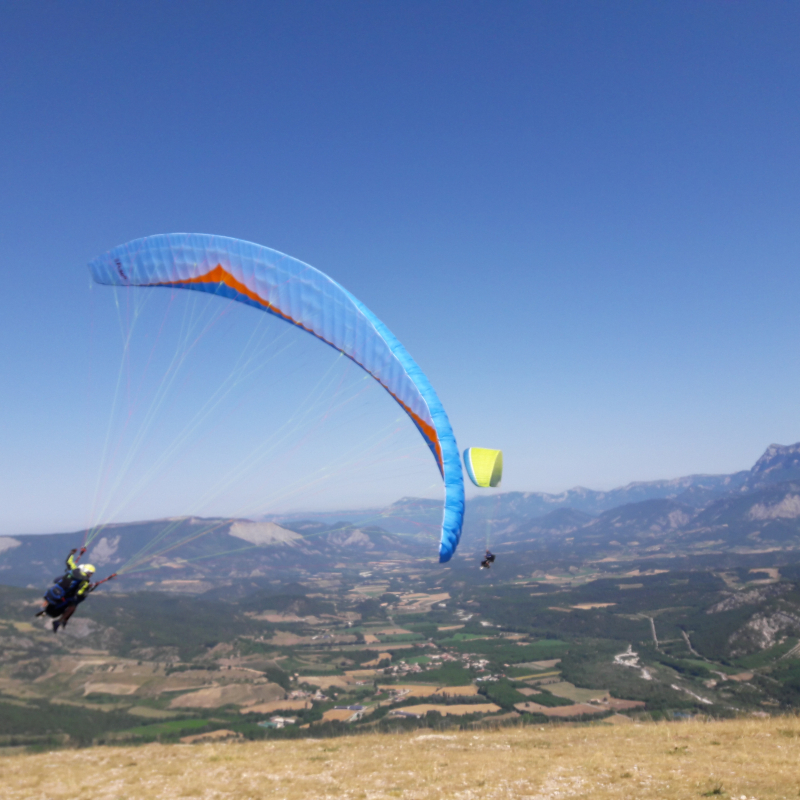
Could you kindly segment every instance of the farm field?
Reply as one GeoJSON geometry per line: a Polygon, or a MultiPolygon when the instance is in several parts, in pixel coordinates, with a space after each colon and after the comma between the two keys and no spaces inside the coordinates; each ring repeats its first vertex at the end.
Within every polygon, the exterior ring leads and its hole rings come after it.
{"type": "MultiPolygon", "coordinates": [[[[258,741],[487,728],[671,721],[778,717],[800,711],[800,523],[760,521],[767,503],[781,514],[790,486],[768,488],[755,481],[747,497],[705,498],[721,517],[708,519],[665,498],[630,502],[601,513],[561,509],[534,521],[514,494],[503,495],[492,514],[508,514],[507,530],[497,521],[492,547],[498,558],[488,570],[478,569],[482,552],[467,533],[457,558],[442,566],[417,536],[337,520],[285,520],[284,539],[239,551],[229,547],[244,528],[254,534],[262,523],[237,520],[196,541],[192,531],[215,520],[184,519],[123,524],[97,553],[124,552],[180,530],[191,539],[162,570],[153,569],[144,584],[123,580],[103,585],[57,635],[46,618],[37,618],[43,588],[74,540],[70,533],[8,539],[1,566],[18,584],[0,588],[0,747],[54,750],[88,745],[163,744],[224,738],[258,741]],[[730,539],[725,549],[713,552],[705,546],[723,528],[730,539]],[[696,527],[665,528],[673,511],[696,527]],[[212,559],[215,546],[230,554],[212,559]]],[[[751,477],[794,470],[795,448],[767,452],[751,477]]],[[[380,520],[392,528],[394,515],[417,501],[401,502],[380,520]]]]}
{"type": "Polygon", "coordinates": [[[483,731],[419,731],[389,736],[369,734],[324,740],[252,742],[232,741],[162,746],[108,747],[0,757],[0,776],[6,800],[69,800],[77,796],[90,796],[96,800],[171,800],[176,797],[227,800],[334,798],[382,800],[392,798],[423,800],[443,798],[535,798],[542,800],[569,798],[668,800],[717,796],[763,800],[796,798],[800,789],[800,721],[795,717],[762,719],[665,723],[532,726],[483,731]]]}
{"type": "Polygon", "coordinates": [[[167,744],[210,735],[255,740],[436,729],[525,724],[535,726],[569,722],[682,720],[695,716],[722,718],[792,714],[800,707],[800,666],[796,637],[773,627],[799,614],[800,602],[796,566],[730,568],[725,571],[610,566],[551,585],[554,571],[541,580],[495,569],[490,575],[440,571],[432,564],[411,574],[397,574],[395,564],[364,562],[335,574],[292,576],[296,580],[244,583],[223,595],[178,596],[162,592],[97,594],[75,616],[66,632],[54,635],[46,620],[32,618],[38,602],[35,589],[0,588],[0,746],[53,748],[76,745],[161,742],[167,744]]]}

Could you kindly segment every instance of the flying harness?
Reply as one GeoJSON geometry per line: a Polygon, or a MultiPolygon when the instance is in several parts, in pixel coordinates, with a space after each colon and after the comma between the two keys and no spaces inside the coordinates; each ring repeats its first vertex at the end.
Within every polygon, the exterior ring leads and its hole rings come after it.
{"type": "MultiPolygon", "coordinates": [[[[53,584],[45,593],[44,598],[48,604],[45,610],[48,616],[55,617],[60,615],[69,604],[76,598],[78,590],[85,581],[89,585],[83,594],[85,595],[93,591],[100,585],[116,577],[116,572],[102,580],[95,583],[89,582],[87,578],[80,570],[78,563],[82,555],[86,552],[86,548],[82,547],[79,552],[74,549],[71,554],[79,553],[72,561],[73,565],[64,575],[54,579],[53,584]]],[[[78,602],[85,598],[81,597],[78,602]]]]}

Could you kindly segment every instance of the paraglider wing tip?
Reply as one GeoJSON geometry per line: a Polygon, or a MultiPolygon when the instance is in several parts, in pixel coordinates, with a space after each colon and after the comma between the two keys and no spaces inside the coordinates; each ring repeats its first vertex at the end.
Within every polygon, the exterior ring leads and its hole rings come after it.
{"type": "Polygon", "coordinates": [[[450,561],[455,551],[455,546],[440,546],[439,553],[439,563],[445,563],[450,561]]]}

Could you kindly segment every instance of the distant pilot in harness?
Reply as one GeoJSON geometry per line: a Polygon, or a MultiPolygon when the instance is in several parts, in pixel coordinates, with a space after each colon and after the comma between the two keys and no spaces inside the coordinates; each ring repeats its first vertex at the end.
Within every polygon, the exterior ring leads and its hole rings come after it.
{"type": "Polygon", "coordinates": [[[495,555],[490,552],[487,548],[484,560],[481,562],[480,569],[489,569],[491,565],[495,560],[495,555]]]}
{"type": "Polygon", "coordinates": [[[44,596],[44,607],[36,616],[41,616],[45,614],[53,618],[53,631],[57,632],[60,627],[65,627],[68,621],[80,603],[84,601],[97,584],[92,583],[91,579],[95,572],[95,567],[90,564],[78,565],[74,556],[79,552],[78,559],[86,550],[85,546],[80,551],[73,549],[66,560],[67,571],[63,576],[54,580],[54,584],[44,596]]]}

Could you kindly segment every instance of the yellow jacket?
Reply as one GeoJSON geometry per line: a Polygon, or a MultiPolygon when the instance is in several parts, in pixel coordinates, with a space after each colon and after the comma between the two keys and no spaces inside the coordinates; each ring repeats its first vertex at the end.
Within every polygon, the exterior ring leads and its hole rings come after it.
{"type": "Polygon", "coordinates": [[[76,589],[69,592],[70,596],[75,597],[83,598],[90,589],[91,585],[91,581],[87,577],[80,569],[79,565],[75,562],[73,553],[70,553],[66,561],[67,568],[72,579],[79,582],[76,589]]]}

